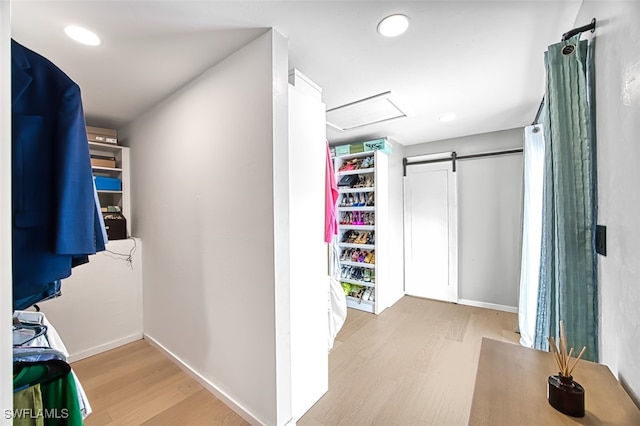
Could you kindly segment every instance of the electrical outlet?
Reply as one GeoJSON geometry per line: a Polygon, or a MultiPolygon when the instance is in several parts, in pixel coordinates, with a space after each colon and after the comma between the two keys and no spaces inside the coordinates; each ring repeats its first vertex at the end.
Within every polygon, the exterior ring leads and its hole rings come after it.
{"type": "Polygon", "coordinates": [[[601,255],[606,256],[607,249],[606,242],[606,226],[600,225],[596,225],[596,233],[595,244],[596,252],[601,255]]]}

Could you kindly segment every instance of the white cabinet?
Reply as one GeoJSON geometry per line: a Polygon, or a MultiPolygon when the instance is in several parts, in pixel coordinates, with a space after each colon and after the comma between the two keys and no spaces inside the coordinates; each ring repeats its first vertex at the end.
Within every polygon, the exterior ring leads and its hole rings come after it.
{"type": "Polygon", "coordinates": [[[380,151],[373,151],[335,157],[336,180],[339,186],[338,212],[339,230],[338,237],[340,273],[341,282],[348,292],[347,303],[348,307],[377,314],[394,302],[388,300],[390,292],[384,286],[389,286],[388,277],[389,265],[384,263],[388,261],[388,212],[389,208],[388,185],[388,156],[380,151]],[[347,186],[340,183],[349,178],[352,182],[347,186]]]}
{"type": "Polygon", "coordinates": [[[291,70],[288,98],[289,102],[288,189],[288,225],[289,251],[284,257],[288,262],[290,274],[290,316],[291,408],[294,419],[299,419],[327,392],[329,375],[327,298],[329,293],[329,282],[327,274],[327,246],[324,240],[325,209],[326,151],[326,106],[320,101],[320,94],[305,76],[296,70],[291,70]]]}
{"type": "Polygon", "coordinates": [[[115,167],[92,166],[93,176],[102,176],[116,178],[120,180],[122,184],[121,190],[98,190],[98,194],[102,208],[109,206],[117,206],[127,220],[127,235],[131,235],[130,197],[129,158],[129,148],[115,144],[89,141],[90,152],[92,156],[105,157],[111,157],[115,158],[115,167]]]}

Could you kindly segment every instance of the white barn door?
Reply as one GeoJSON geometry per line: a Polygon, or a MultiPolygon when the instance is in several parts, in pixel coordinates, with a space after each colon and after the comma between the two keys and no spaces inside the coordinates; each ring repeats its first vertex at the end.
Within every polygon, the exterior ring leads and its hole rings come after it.
{"type": "MultiPolygon", "coordinates": [[[[451,160],[437,163],[408,165],[404,182],[405,256],[405,294],[444,301],[458,302],[457,245],[457,198],[456,175],[453,171],[451,160]]],[[[442,158],[441,154],[433,158],[442,158]]],[[[419,159],[429,159],[424,156],[419,159]]]]}

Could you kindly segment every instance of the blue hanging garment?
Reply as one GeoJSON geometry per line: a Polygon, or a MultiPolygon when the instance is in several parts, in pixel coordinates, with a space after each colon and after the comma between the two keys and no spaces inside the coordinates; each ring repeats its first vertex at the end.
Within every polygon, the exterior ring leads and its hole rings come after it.
{"type": "Polygon", "coordinates": [[[104,249],[104,240],[98,233],[95,195],[80,88],[63,72],[47,59],[12,40],[12,204],[13,301],[14,309],[22,309],[60,292],[60,280],[71,275],[71,267],[87,262],[85,257],[104,249]]]}

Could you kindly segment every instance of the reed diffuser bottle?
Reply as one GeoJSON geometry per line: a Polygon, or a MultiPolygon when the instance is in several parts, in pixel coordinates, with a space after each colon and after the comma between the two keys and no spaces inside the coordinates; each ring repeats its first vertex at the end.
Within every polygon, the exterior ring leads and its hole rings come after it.
{"type": "Polygon", "coordinates": [[[573,380],[572,373],[578,362],[586,350],[586,346],[582,348],[581,352],[571,364],[571,356],[573,352],[572,347],[567,354],[567,346],[564,328],[564,323],[560,321],[560,343],[558,347],[553,337],[549,337],[549,345],[559,368],[558,375],[549,376],[548,381],[548,400],[551,406],[563,413],[575,417],[585,417],[585,390],[579,383],[573,380]]]}

